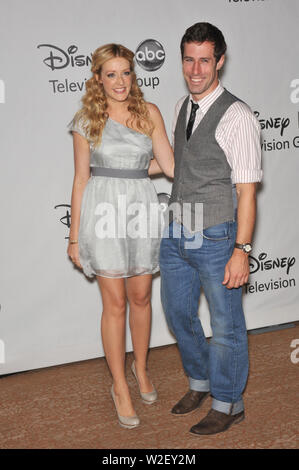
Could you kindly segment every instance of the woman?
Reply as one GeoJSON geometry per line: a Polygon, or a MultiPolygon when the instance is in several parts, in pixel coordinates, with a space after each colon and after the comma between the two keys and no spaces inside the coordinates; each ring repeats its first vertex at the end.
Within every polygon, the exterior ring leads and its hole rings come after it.
{"type": "Polygon", "coordinates": [[[173,153],[167,137],[162,117],[156,106],[143,100],[143,95],[137,84],[133,60],[134,54],[122,45],[109,44],[96,49],[92,57],[92,78],[86,82],[86,93],[82,99],[83,107],[74,117],[71,128],[73,132],[75,171],[72,196],[70,239],[67,253],[74,263],[88,276],[96,276],[101,292],[103,307],[101,328],[104,351],[113,380],[111,392],[121,426],[128,428],[136,427],[140,422],[135,412],[125,375],[125,340],[126,304],[128,299],[130,310],[129,320],[135,360],[131,366],[136,379],[143,402],[150,404],[157,400],[157,393],[147,374],[146,363],[149,344],[151,320],[151,296],[152,274],[159,270],[158,260],[160,240],[158,232],[149,237],[149,230],[155,225],[160,232],[154,207],[158,207],[156,191],[146,172],[152,174],[164,172],[168,177],[173,177],[174,167],[173,153]],[[142,214],[127,223],[130,215],[136,215],[136,202],[142,214]],[[138,236],[140,230],[146,227],[146,236],[138,236]],[[152,153],[156,156],[151,161],[152,153]]]}

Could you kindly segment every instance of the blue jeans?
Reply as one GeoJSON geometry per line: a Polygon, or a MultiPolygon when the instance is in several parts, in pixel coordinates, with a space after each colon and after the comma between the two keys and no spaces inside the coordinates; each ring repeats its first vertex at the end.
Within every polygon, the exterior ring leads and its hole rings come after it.
{"type": "Polygon", "coordinates": [[[189,378],[190,389],[200,391],[210,391],[213,398],[212,409],[228,414],[236,414],[244,409],[242,395],[248,376],[248,355],[247,332],[242,305],[242,287],[230,289],[222,285],[225,267],[232,254],[236,237],[237,226],[235,221],[226,222],[209,228],[195,234],[195,239],[190,239],[183,226],[174,221],[169,225],[169,238],[163,237],[160,252],[161,294],[162,303],[169,327],[176,337],[184,368],[189,378]],[[203,289],[209,305],[212,334],[212,338],[207,342],[198,314],[198,309],[201,286],[203,289]]]}

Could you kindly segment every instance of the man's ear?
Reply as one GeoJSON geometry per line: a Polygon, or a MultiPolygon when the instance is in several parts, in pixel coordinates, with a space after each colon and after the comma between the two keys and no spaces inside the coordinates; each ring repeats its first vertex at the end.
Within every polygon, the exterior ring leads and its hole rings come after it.
{"type": "Polygon", "coordinates": [[[217,61],[216,69],[217,71],[221,69],[225,61],[225,55],[223,54],[220,58],[218,62],[217,61]]]}

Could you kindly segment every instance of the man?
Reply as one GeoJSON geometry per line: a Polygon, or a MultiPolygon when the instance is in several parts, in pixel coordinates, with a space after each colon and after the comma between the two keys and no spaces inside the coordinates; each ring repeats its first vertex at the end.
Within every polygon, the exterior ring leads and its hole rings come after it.
{"type": "Polygon", "coordinates": [[[252,249],[251,244],[256,212],[256,183],[261,180],[260,126],[257,120],[248,106],[222,87],[218,79],[219,72],[225,61],[226,43],[220,30],[208,23],[198,23],[187,29],[181,41],[183,73],[190,95],[181,99],[176,106],[174,129],[175,173],[170,204],[174,203],[183,209],[188,204],[195,219],[195,203],[203,203],[203,226],[200,232],[179,215],[175,216],[169,227],[169,237],[162,240],[160,258],[162,303],[170,329],[175,334],[185,370],[189,379],[189,392],[172,408],[172,413],[177,416],[186,415],[199,408],[208,395],[212,396],[211,409],[205,418],[191,428],[190,432],[197,435],[219,433],[242,421],[245,417],[242,395],[248,377],[248,357],[247,332],[242,306],[242,285],[247,282],[249,274],[248,255],[252,249]],[[210,342],[206,340],[198,315],[198,306],[201,286],[209,304],[212,334],[210,342]],[[200,244],[192,245],[189,238],[191,234],[202,239],[200,244]]]}

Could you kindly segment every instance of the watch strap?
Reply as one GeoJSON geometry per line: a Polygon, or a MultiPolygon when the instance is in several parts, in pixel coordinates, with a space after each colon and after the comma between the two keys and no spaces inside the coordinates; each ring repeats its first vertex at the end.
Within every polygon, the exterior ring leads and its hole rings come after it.
{"type": "Polygon", "coordinates": [[[240,249],[244,252],[248,254],[249,253],[252,251],[252,247],[251,243],[240,244],[236,242],[234,246],[239,249],[240,249]],[[249,245],[249,250],[245,248],[249,245]]]}
{"type": "Polygon", "coordinates": [[[243,250],[245,244],[243,244],[235,243],[235,247],[240,249],[243,250]]]}

